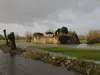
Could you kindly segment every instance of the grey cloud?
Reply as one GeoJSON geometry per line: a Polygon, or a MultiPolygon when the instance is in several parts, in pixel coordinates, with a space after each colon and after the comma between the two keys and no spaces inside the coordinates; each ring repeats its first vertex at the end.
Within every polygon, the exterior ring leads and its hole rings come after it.
{"type": "Polygon", "coordinates": [[[9,23],[29,26],[34,25],[32,26],[36,27],[36,25],[41,25],[48,28],[54,28],[62,26],[60,25],[65,25],[69,27],[69,28],[77,31],[80,32],[84,33],[84,29],[88,30],[91,29],[98,29],[100,28],[100,24],[99,19],[100,21],[100,15],[94,11],[100,9],[100,0],[0,0],[0,22],[3,23],[9,23]],[[82,28],[82,29],[79,28],[83,27],[82,28]]]}
{"type": "Polygon", "coordinates": [[[31,22],[35,19],[40,18],[46,18],[44,17],[48,16],[48,14],[52,13],[59,9],[66,7],[68,1],[64,0],[0,0],[0,11],[1,9],[0,16],[0,21],[3,22],[7,22],[20,23],[24,23],[31,22]]]}
{"type": "MultiPolygon", "coordinates": [[[[27,25],[28,23],[32,23],[31,22],[40,18],[45,18],[50,14],[55,13],[57,11],[64,10],[62,9],[67,10],[72,10],[74,12],[87,12],[91,11],[100,5],[100,1],[98,0],[0,0],[0,21],[3,22],[7,23],[11,22],[9,23],[25,24],[27,25]]],[[[70,19],[69,21],[71,21],[70,19]]]]}

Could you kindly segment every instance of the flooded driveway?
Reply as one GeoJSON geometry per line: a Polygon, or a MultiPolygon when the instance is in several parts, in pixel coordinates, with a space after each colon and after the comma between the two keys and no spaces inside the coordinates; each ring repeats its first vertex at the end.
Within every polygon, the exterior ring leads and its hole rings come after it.
{"type": "Polygon", "coordinates": [[[15,58],[14,56],[14,66],[15,64],[14,69],[14,74],[12,75],[79,75],[79,74],[74,72],[68,71],[64,68],[60,67],[56,67],[50,64],[42,63],[44,62],[33,60],[34,59],[30,60],[32,59],[26,59],[20,56],[16,56],[15,58]]]}
{"type": "Polygon", "coordinates": [[[17,55],[13,57],[9,57],[11,56],[8,54],[6,54],[1,51],[0,52],[0,75],[80,75],[78,73],[70,71],[68,71],[64,68],[60,67],[56,67],[50,64],[47,64],[40,61],[37,61],[33,59],[26,59],[21,55],[17,55]]]}
{"type": "MultiPolygon", "coordinates": [[[[59,67],[53,66],[54,65],[44,63],[40,61],[38,61],[31,59],[26,59],[21,55],[17,55],[13,57],[12,57],[8,54],[3,53],[0,49],[0,75],[81,75],[77,73],[72,71],[67,71],[66,68],[59,67]]],[[[17,45],[18,47],[27,49],[29,45],[30,46],[33,46],[33,44],[19,43],[17,43],[17,45]]],[[[58,45],[41,45],[44,46],[53,46],[51,47],[60,46],[58,45]]],[[[79,46],[73,45],[73,47],[82,47],[80,46],[84,47],[83,45],[79,46]]],[[[68,46],[64,45],[59,45],[62,47],[68,47],[66,46],[70,47],[67,45],[68,46]]],[[[58,56],[54,53],[51,53],[51,55],[58,56]]],[[[37,49],[28,49],[31,50],[35,51],[37,49]]],[[[58,54],[61,56],[63,55],[58,54]]]]}
{"type": "Polygon", "coordinates": [[[0,75],[12,75],[12,60],[9,54],[5,54],[4,52],[0,50],[0,75]]]}

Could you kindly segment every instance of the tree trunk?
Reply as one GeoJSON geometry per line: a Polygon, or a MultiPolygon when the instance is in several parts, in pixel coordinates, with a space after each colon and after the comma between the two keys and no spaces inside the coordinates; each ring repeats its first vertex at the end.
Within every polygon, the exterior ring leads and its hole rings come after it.
{"type": "Polygon", "coordinates": [[[16,48],[15,37],[14,32],[11,32],[8,36],[8,38],[10,42],[10,46],[11,50],[15,50],[16,48]]]}
{"type": "Polygon", "coordinates": [[[6,41],[6,45],[9,46],[8,37],[7,39],[6,33],[6,29],[3,30],[6,41]]]}

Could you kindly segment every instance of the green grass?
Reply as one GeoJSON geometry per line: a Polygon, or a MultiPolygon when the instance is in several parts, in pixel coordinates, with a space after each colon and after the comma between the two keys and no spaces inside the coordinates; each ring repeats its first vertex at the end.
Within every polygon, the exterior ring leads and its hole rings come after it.
{"type": "Polygon", "coordinates": [[[6,40],[0,40],[0,43],[6,43],[6,40]]]}
{"type": "Polygon", "coordinates": [[[40,49],[53,52],[62,53],[62,54],[74,57],[77,57],[79,59],[84,59],[95,60],[100,61],[100,50],[92,49],[84,49],[78,48],[74,48],[66,47],[68,48],[56,47],[41,47],[38,49],[40,49]]]}
{"type": "MultiPolygon", "coordinates": [[[[16,42],[26,42],[26,40],[16,40],[16,42]]],[[[0,40],[0,42],[5,43],[7,41],[5,40],[0,40]]]]}
{"type": "Polygon", "coordinates": [[[99,46],[100,46],[100,43],[98,43],[94,45],[99,46]]]}
{"type": "Polygon", "coordinates": [[[26,42],[26,40],[16,40],[16,42],[26,42]]]}
{"type": "Polygon", "coordinates": [[[81,43],[87,43],[87,40],[80,40],[81,43]]]}
{"type": "Polygon", "coordinates": [[[0,50],[2,50],[4,52],[9,52],[9,50],[5,43],[0,45],[0,50]]]}

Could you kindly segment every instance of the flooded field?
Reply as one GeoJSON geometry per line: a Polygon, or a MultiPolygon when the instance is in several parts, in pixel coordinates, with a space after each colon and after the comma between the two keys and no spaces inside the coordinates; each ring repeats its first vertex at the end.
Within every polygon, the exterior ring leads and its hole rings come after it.
{"type": "MultiPolygon", "coordinates": [[[[56,67],[50,64],[47,64],[40,61],[38,61],[31,59],[26,59],[21,55],[17,55],[13,57],[12,57],[8,54],[3,53],[0,49],[0,75],[81,75],[77,73],[72,71],[68,71],[64,68],[60,67],[56,67]]],[[[43,45],[39,44],[38,46],[42,46],[46,47],[44,46],[48,47],[46,46],[56,47],[60,46],[61,47],[66,47],[81,48],[91,48],[100,49],[100,46],[89,45],[85,44],[75,45],[43,45]]],[[[17,46],[21,48],[25,48],[25,49],[33,51],[37,51],[36,49],[32,48],[27,48],[30,46],[37,46],[37,44],[33,44],[21,43],[17,43],[17,46]]],[[[51,55],[56,56],[63,56],[62,54],[58,54],[51,52],[51,55]]]]}
{"type": "Polygon", "coordinates": [[[47,47],[66,47],[79,48],[83,48],[96,49],[100,49],[100,46],[92,45],[84,44],[74,45],[70,45],[66,44],[68,45],[64,45],[52,44],[38,44],[26,43],[17,43],[17,46],[21,48],[27,48],[29,46],[34,46],[47,47]]]}

